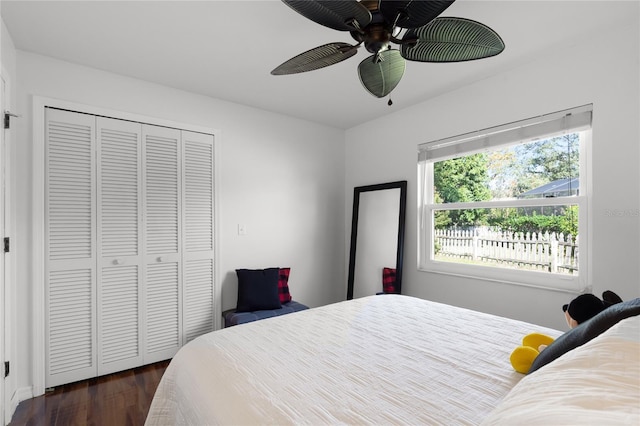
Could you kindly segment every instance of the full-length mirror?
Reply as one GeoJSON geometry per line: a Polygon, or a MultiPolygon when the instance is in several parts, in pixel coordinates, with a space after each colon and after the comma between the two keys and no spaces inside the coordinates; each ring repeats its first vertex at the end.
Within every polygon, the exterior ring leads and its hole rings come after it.
{"type": "Polygon", "coordinates": [[[373,185],[355,187],[354,192],[348,280],[347,300],[381,293],[401,293],[407,181],[398,181],[373,185]]]}

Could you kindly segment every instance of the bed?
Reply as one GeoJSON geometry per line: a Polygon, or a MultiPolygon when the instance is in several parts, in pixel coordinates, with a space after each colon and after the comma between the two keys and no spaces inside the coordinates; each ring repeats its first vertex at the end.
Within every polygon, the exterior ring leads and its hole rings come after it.
{"type": "MultiPolygon", "coordinates": [[[[157,389],[146,421],[146,425],[337,424],[525,424],[533,415],[516,417],[529,407],[539,424],[557,423],[538,409],[557,382],[554,375],[569,370],[561,356],[527,376],[513,371],[508,356],[526,334],[537,331],[557,338],[562,332],[518,321],[402,295],[377,295],[338,303],[216,331],[202,336],[185,345],[170,363],[157,389]]],[[[600,345],[596,351],[601,362],[611,356],[610,339],[615,340],[613,368],[622,369],[616,374],[628,378],[622,386],[610,377],[591,394],[582,388],[578,408],[597,397],[601,402],[609,385],[615,387],[614,393],[623,395],[614,407],[621,416],[608,418],[623,424],[640,424],[640,349],[638,316],[621,321],[589,343],[600,345]]],[[[567,397],[574,396],[565,381],[562,394],[548,404],[549,413],[562,412],[567,397]]],[[[596,373],[586,351],[581,347],[571,351],[572,356],[587,357],[579,362],[572,360],[571,364],[596,373]]],[[[582,384],[599,383],[596,374],[572,373],[557,376],[566,380],[574,376],[587,377],[582,384]]],[[[610,407],[600,402],[596,411],[606,415],[610,407]]],[[[565,422],[576,423],[578,409],[570,417],[562,417],[565,422]]]]}

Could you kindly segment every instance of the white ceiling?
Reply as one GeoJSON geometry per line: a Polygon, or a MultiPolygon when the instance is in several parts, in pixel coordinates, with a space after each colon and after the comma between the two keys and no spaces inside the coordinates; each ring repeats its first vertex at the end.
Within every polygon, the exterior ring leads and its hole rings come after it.
{"type": "Polygon", "coordinates": [[[615,1],[611,0],[459,0],[446,10],[443,16],[457,16],[480,21],[498,32],[506,44],[505,52],[495,57],[471,62],[446,64],[408,63],[403,79],[391,95],[394,105],[389,107],[386,99],[375,98],[362,88],[357,75],[357,65],[369,55],[362,47],[355,57],[330,67],[306,73],[286,76],[272,76],[269,71],[289,58],[317,46],[331,42],[354,42],[349,34],[326,28],[308,20],[277,0],[249,1],[25,1],[1,0],[0,11],[17,49],[32,52],[217,98],[346,129],[383,116],[391,109],[398,110],[528,62],[541,55],[552,53],[615,27],[638,19],[638,0],[615,1]]]}

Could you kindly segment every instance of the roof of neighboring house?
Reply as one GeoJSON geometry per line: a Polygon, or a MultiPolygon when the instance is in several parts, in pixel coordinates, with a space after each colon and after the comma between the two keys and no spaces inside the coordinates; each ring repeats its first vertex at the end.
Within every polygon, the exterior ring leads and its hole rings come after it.
{"type": "Polygon", "coordinates": [[[567,178],[555,180],[541,186],[537,187],[518,195],[518,198],[542,198],[560,196],[578,193],[579,189],[579,178],[567,178]]]}

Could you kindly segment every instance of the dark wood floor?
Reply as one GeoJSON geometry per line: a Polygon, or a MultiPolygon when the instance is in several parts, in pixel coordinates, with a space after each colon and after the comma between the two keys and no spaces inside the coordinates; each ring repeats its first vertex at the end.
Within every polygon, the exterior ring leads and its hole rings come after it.
{"type": "Polygon", "coordinates": [[[164,361],[135,369],[57,387],[44,395],[21,402],[16,409],[10,426],[27,425],[31,426],[92,425],[98,426],[143,425],[157,386],[169,362],[164,361]]]}

